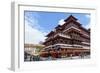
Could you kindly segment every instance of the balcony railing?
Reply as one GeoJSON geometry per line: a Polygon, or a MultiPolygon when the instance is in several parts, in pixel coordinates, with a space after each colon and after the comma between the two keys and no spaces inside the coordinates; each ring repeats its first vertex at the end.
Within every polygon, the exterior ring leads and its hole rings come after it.
{"type": "Polygon", "coordinates": [[[47,41],[53,38],[54,38],[59,35],[60,36],[66,38],[70,38],[70,36],[60,33],[59,33],[55,34],[55,35],[48,38],[45,40],[47,41]]]}
{"type": "Polygon", "coordinates": [[[66,44],[53,44],[55,45],[51,45],[44,48],[49,49],[54,49],[52,48],[57,49],[57,45],[58,46],[61,48],[75,48],[86,49],[90,49],[90,46],[79,45],[73,44],[74,45],[66,44]]]}

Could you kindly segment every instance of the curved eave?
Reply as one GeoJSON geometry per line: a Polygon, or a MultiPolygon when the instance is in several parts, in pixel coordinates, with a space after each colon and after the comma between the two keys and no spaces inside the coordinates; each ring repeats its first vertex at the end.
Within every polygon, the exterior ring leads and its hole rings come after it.
{"type": "Polygon", "coordinates": [[[48,37],[53,34],[54,34],[54,31],[51,31],[50,33],[45,36],[48,37]]]}
{"type": "Polygon", "coordinates": [[[53,41],[57,38],[69,39],[71,38],[60,36],[62,35],[56,35],[56,36],[48,40],[43,43],[44,44],[50,41],[53,41]]]}

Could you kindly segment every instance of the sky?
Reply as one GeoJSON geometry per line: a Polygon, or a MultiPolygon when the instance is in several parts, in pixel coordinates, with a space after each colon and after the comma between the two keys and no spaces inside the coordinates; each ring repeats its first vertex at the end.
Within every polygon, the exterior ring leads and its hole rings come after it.
{"type": "Polygon", "coordinates": [[[86,29],[90,28],[90,14],[76,13],[71,13],[57,12],[44,12],[40,11],[42,12],[38,11],[24,11],[24,15],[25,27],[25,43],[38,44],[41,42],[45,42],[44,41],[46,37],[45,37],[50,31],[54,30],[54,28],[58,25],[62,25],[64,23],[64,19],[68,18],[71,14],[72,15],[75,16],[78,20],[78,22],[80,22],[84,28],[85,27],[86,29]]]}

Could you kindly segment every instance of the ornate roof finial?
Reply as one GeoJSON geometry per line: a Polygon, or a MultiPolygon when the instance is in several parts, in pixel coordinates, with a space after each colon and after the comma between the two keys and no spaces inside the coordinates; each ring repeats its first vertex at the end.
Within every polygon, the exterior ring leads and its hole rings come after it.
{"type": "Polygon", "coordinates": [[[77,18],[76,18],[71,14],[68,18],[64,20],[65,22],[69,20],[75,20],[76,22],[77,18]]]}

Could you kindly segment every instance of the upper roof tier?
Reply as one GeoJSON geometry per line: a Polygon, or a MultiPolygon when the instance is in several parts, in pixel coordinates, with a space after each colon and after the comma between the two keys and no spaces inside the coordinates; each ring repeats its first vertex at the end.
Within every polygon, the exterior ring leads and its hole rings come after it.
{"type": "Polygon", "coordinates": [[[73,17],[75,16],[70,15],[67,19],[63,20],[66,22],[70,20],[73,20],[77,21],[77,18],[73,17]]]}
{"type": "MultiPolygon", "coordinates": [[[[62,32],[63,28],[64,30],[66,26],[71,22],[72,22],[76,25],[82,30],[88,33],[90,32],[86,29],[87,28],[82,27],[80,23],[76,21],[79,20],[72,15],[71,15],[63,21],[65,21],[66,22],[62,25],[59,25],[55,27],[55,29],[56,31],[61,30],[62,32]]],[[[52,31],[46,35],[48,37],[55,33],[55,31],[52,31]]]]}

